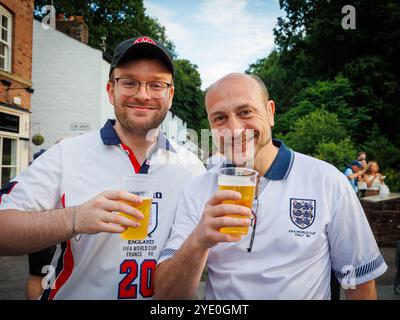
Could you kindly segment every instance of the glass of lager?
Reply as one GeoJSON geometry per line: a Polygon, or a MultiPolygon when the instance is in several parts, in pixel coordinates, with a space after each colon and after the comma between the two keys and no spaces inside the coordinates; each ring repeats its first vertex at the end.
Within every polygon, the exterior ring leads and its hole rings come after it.
{"type": "Polygon", "coordinates": [[[137,204],[127,201],[122,201],[134,207],[141,212],[144,216],[143,220],[138,220],[131,216],[120,211],[119,214],[140,223],[140,227],[134,228],[128,227],[127,230],[120,234],[122,239],[129,240],[142,240],[146,238],[148,233],[148,229],[150,221],[151,215],[151,210],[153,195],[153,186],[154,180],[147,175],[143,174],[138,174],[131,176],[125,176],[121,178],[120,183],[120,188],[129,192],[140,196],[143,203],[137,204]]]}
{"type": "MultiPolygon", "coordinates": [[[[229,168],[223,168],[219,169],[218,174],[218,190],[232,190],[241,193],[242,197],[238,200],[229,200],[223,201],[223,203],[241,205],[252,209],[253,201],[255,194],[255,189],[257,181],[258,172],[254,170],[245,168],[235,167],[229,168]]],[[[247,235],[249,227],[226,227],[220,229],[220,232],[224,233],[242,235],[247,235]]],[[[244,216],[236,215],[228,215],[226,216],[237,218],[244,218],[244,216]]]]}

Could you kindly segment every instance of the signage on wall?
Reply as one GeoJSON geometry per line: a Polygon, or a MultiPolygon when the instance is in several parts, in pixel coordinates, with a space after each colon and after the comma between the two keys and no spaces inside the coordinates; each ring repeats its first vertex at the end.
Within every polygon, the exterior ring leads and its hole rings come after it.
{"type": "Polygon", "coordinates": [[[0,112],[0,131],[3,131],[15,133],[19,133],[19,129],[20,117],[6,113],[0,112]]]}
{"type": "Polygon", "coordinates": [[[72,123],[70,127],[72,131],[73,130],[87,131],[91,130],[91,128],[90,124],[86,123],[72,123]]]}

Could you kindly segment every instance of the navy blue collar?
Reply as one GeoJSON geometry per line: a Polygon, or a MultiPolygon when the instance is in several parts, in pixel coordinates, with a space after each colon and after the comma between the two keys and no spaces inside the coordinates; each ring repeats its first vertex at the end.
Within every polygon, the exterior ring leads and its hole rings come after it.
{"type": "Polygon", "coordinates": [[[295,155],[291,149],[287,148],[284,142],[276,139],[272,139],[273,145],[279,148],[278,153],[271,165],[271,166],[264,176],[266,178],[273,180],[286,180],[291,170],[293,163],[295,155]]]}
{"type": "MultiPolygon", "coordinates": [[[[101,139],[105,145],[117,145],[121,144],[121,141],[116,132],[114,128],[115,122],[115,120],[113,120],[109,119],[104,126],[100,130],[101,139]]],[[[156,148],[162,148],[168,151],[170,151],[176,153],[176,151],[173,147],[169,141],[161,131],[160,131],[158,135],[156,148]]]]}
{"type": "MultiPolygon", "coordinates": [[[[269,169],[265,174],[264,177],[270,180],[286,180],[291,170],[293,163],[295,154],[291,149],[287,148],[285,144],[281,141],[276,139],[272,139],[273,145],[279,148],[278,154],[273,161],[269,169]]],[[[234,165],[226,162],[222,165],[225,167],[233,167],[234,165]]]]}

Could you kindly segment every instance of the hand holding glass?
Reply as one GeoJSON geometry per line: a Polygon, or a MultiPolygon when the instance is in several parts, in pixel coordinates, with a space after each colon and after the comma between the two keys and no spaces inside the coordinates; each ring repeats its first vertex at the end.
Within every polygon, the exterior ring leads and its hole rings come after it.
{"type": "MultiPolygon", "coordinates": [[[[223,168],[218,171],[218,190],[232,190],[241,193],[241,199],[237,200],[226,200],[222,203],[240,205],[252,209],[253,201],[255,194],[255,190],[257,179],[258,173],[254,170],[243,168],[234,167],[232,168],[223,168]]],[[[245,235],[248,233],[249,227],[226,227],[220,229],[220,232],[230,234],[241,235],[245,235]]],[[[234,215],[228,215],[226,216],[237,218],[247,218],[246,216],[234,215]]]]}
{"type": "Polygon", "coordinates": [[[153,197],[153,184],[154,180],[146,175],[136,174],[137,175],[121,177],[120,188],[129,192],[137,195],[141,197],[142,203],[134,203],[126,201],[122,201],[127,204],[132,206],[138,210],[144,215],[143,219],[139,220],[129,215],[122,212],[118,213],[121,215],[128,218],[140,223],[140,227],[134,228],[128,227],[128,229],[121,234],[121,238],[128,240],[142,240],[146,238],[148,233],[148,229],[150,221],[152,201],[153,197]]]}

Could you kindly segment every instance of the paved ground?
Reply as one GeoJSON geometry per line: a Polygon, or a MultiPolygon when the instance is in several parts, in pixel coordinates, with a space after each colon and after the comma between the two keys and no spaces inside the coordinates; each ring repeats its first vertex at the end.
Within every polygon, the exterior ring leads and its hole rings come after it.
{"type": "MultiPolygon", "coordinates": [[[[0,300],[18,300],[25,299],[25,287],[28,271],[28,261],[27,256],[21,256],[19,257],[0,257],[0,300]]],[[[381,248],[381,250],[389,267],[388,271],[377,280],[378,290],[378,295],[379,299],[388,300],[400,300],[400,295],[395,295],[393,289],[393,283],[395,275],[395,249],[391,248],[381,248]]],[[[202,280],[197,296],[201,300],[204,296],[205,283],[202,280]]]]}
{"type": "Polygon", "coordinates": [[[28,260],[27,256],[11,257],[0,257],[0,300],[18,300],[25,299],[25,288],[27,277],[29,272],[28,265],[28,260]]]}

